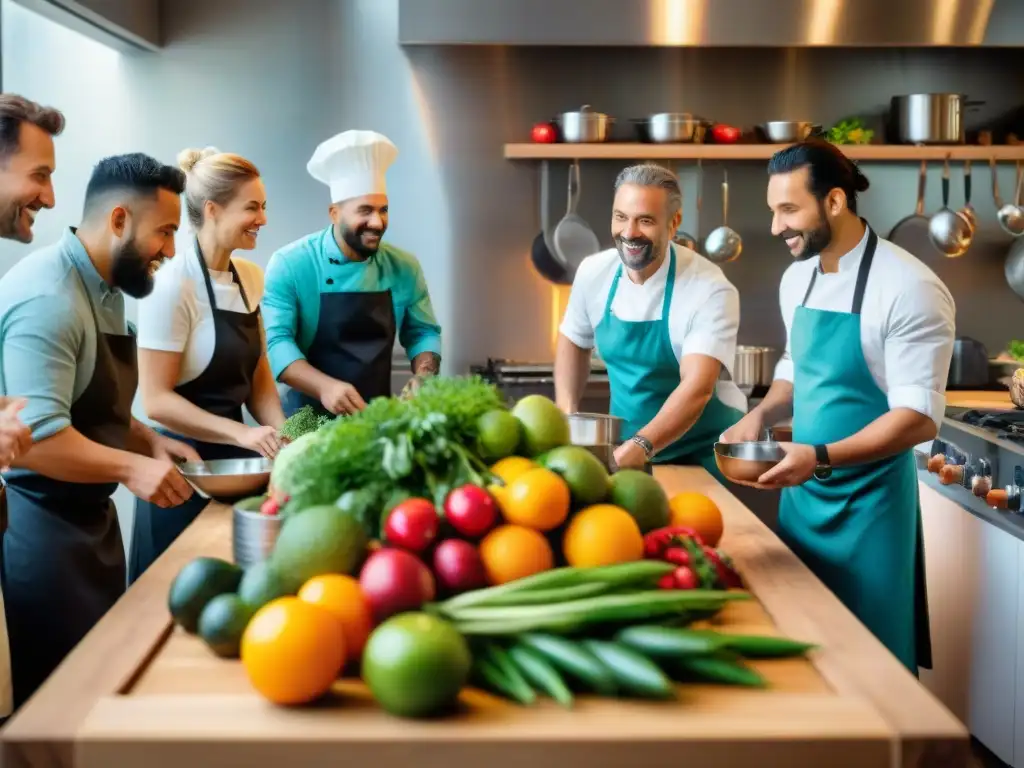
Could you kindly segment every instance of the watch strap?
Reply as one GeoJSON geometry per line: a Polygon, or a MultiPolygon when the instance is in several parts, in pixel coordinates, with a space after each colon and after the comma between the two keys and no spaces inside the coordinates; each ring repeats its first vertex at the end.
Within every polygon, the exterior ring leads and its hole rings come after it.
{"type": "Polygon", "coordinates": [[[632,441],[640,446],[644,450],[646,458],[648,459],[652,458],[654,451],[654,446],[648,439],[639,434],[633,436],[632,441]]]}
{"type": "Polygon", "coordinates": [[[831,466],[830,458],[828,453],[827,446],[822,444],[814,446],[818,466],[825,467],[831,466]]]}

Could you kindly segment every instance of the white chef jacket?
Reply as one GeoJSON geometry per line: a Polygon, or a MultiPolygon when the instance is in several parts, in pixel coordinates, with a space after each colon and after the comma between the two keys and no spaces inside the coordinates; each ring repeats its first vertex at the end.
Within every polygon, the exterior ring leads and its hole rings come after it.
{"type": "MultiPolygon", "coordinates": [[[[143,349],[182,353],[181,365],[177,386],[194,380],[208,367],[212,359],[215,343],[214,319],[203,274],[193,242],[160,268],[156,274],[153,293],[138,302],[137,330],[139,347],[143,349]]],[[[209,271],[217,309],[242,313],[254,310],[262,298],[264,283],[263,271],[257,264],[232,255],[231,260],[244,287],[249,309],[243,301],[238,285],[232,278],[230,271],[209,271]]]]}
{"type": "MultiPolygon", "coordinates": [[[[716,394],[722,402],[743,412],[747,411],[747,399],[731,379],[735,363],[736,342],[740,319],[739,294],[718,266],[693,251],[670,243],[676,254],[675,284],[668,319],[669,338],[677,361],[687,354],[702,354],[718,359],[730,378],[718,381],[716,394]]],[[[614,276],[621,263],[617,250],[612,248],[587,257],[578,267],[560,329],[562,334],[580,348],[591,349],[595,347],[595,329],[602,319],[614,276]]],[[[667,256],[658,271],[641,285],[632,282],[623,270],[611,308],[617,319],[632,322],[661,320],[669,263],[667,256]]]]}
{"type": "MultiPolygon", "coordinates": [[[[955,303],[948,289],[932,270],[910,253],[891,242],[879,237],[865,290],[860,322],[861,344],[867,366],[880,389],[886,393],[890,409],[908,408],[930,417],[939,426],[944,416],[946,384],[955,337],[955,303]]],[[[779,297],[787,338],[786,349],[775,370],[775,378],[792,381],[794,368],[790,352],[790,340],[796,308],[802,303],[814,270],[819,271],[807,308],[847,313],[851,311],[857,276],[869,236],[866,231],[859,244],[840,259],[837,273],[822,273],[818,256],[793,263],[782,276],[779,297]]]]}

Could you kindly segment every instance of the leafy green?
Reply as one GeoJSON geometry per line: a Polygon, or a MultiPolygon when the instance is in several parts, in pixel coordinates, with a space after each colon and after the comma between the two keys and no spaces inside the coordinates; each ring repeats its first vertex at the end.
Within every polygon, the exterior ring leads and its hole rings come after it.
{"type": "Polygon", "coordinates": [[[857,117],[849,117],[840,121],[827,132],[826,137],[829,142],[842,145],[870,144],[874,136],[874,131],[868,128],[864,120],[857,117]]]}
{"type": "Polygon", "coordinates": [[[1024,362],[1024,341],[1018,340],[1011,340],[1008,345],[1008,353],[1017,360],[1024,362]]]}
{"type": "Polygon", "coordinates": [[[320,414],[310,405],[305,405],[285,421],[280,431],[281,435],[293,441],[302,436],[313,432],[333,420],[331,416],[320,414]]]}

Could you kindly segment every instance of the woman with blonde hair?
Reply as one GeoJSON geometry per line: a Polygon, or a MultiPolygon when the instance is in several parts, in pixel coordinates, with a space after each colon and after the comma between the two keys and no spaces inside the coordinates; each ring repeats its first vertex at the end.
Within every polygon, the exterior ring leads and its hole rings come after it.
{"type": "MultiPolygon", "coordinates": [[[[138,305],[139,387],[144,411],[155,427],[191,444],[204,460],[265,456],[272,459],[284,442],[278,432],[286,419],[268,362],[259,309],[263,291],[263,272],[257,264],[231,255],[237,250],[254,250],[260,228],[266,224],[266,195],[258,169],[243,157],[209,148],[184,150],[178,157],[179,166],[186,173],[185,206],[195,240],[157,271],[153,293],[138,305]],[[250,426],[243,421],[243,405],[259,426],[250,426]]],[[[202,511],[208,501],[197,494],[177,508],[160,509],[141,501],[136,503],[129,566],[129,581],[134,581],[202,511]]]]}

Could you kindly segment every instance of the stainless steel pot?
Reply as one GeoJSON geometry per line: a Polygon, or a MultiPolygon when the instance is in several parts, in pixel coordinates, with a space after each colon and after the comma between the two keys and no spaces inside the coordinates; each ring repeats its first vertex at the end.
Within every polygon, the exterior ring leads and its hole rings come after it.
{"type": "Polygon", "coordinates": [[[634,121],[639,139],[643,142],[662,143],[703,143],[709,122],[701,117],[688,113],[657,113],[646,118],[634,121]]]}
{"type": "Polygon", "coordinates": [[[244,568],[248,567],[268,558],[273,550],[284,521],[279,515],[265,515],[257,511],[247,510],[234,506],[232,518],[232,542],[233,558],[236,564],[244,568]]]}
{"type": "Polygon", "coordinates": [[[733,380],[739,388],[747,393],[757,387],[770,386],[773,380],[775,367],[781,355],[781,351],[773,347],[747,346],[737,346],[733,375],[733,380]]]}
{"type": "Polygon", "coordinates": [[[789,143],[802,141],[813,135],[819,134],[823,131],[820,125],[807,121],[771,121],[758,126],[763,138],[770,143],[789,143]]]}
{"type": "Polygon", "coordinates": [[[603,142],[608,140],[611,126],[615,119],[606,114],[592,111],[590,105],[583,105],[579,111],[562,113],[555,119],[560,128],[563,141],[570,143],[588,143],[603,142]]]}
{"type": "Polygon", "coordinates": [[[621,432],[623,419],[607,414],[579,412],[567,415],[570,432],[570,442],[575,445],[584,446],[603,446],[608,445],[617,446],[621,441],[621,432]]]}
{"type": "Polygon", "coordinates": [[[984,101],[969,101],[965,95],[953,93],[918,93],[892,97],[890,115],[895,136],[900,143],[915,144],[962,144],[965,140],[963,114],[966,109],[982,105],[984,101]]]}

